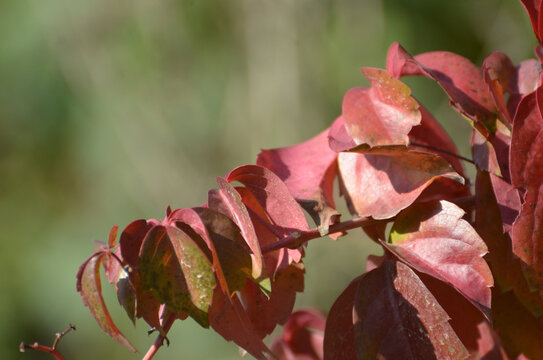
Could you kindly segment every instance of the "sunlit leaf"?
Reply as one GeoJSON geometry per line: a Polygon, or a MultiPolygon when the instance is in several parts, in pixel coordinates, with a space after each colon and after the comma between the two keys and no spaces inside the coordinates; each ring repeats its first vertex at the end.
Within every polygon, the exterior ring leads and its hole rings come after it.
{"type": "Polygon", "coordinates": [[[335,209],[333,194],[333,186],[334,180],[337,175],[337,167],[336,162],[337,154],[331,150],[328,144],[328,129],[324,132],[305,142],[293,146],[269,150],[263,150],[258,154],[257,164],[273,171],[286,185],[292,195],[312,217],[316,224],[325,232],[331,222],[337,222],[339,213],[335,209]]]}
{"type": "Polygon", "coordinates": [[[421,193],[439,176],[451,178],[462,183],[463,179],[455,172],[447,161],[437,155],[417,152],[410,152],[403,148],[398,148],[385,155],[376,154],[339,153],[338,162],[343,193],[348,203],[350,211],[361,216],[371,216],[377,219],[385,219],[393,216],[414,202],[421,193]]]}
{"type": "Polygon", "coordinates": [[[94,254],[81,265],[77,274],[77,290],[80,294],[84,303],[89,309],[91,313],[98,323],[102,330],[119,343],[125,346],[133,352],[138,352],[130,343],[120,331],[114,323],[105,304],[102,294],[100,275],[100,266],[106,253],[104,252],[94,254]]]}
{"type": "Polygon", "coordinates": [[[489,268],[483,257],[488,250],[483,241],[467,221],[463,220],[464,211],[455,205],[445,201],[424,203],[417,203],[400,213],[393,225],[390,236],[390,243],[387,247],[417,270],[426,273],[450,284],[481,308],[485,313],[489,313],[491,302],[491,292],[490,288],[493,284],[493,279],[489,268]]]}
{"type": "Polygon", "coordinates": [[[407,135],[412,127],[420,124],[421,116],[418,102],[410,96],[411,91],[408,86],[393,77],[385,70],[374,68],[363,68],[362,73],[367,77],[371,84],[370,88],[357,87],[350,90],[344,96],[342,107],[342,116],[347,132],[357,145],[365,144],[370,147],[388,145],[407,145],[409,140],[407,135]]]}

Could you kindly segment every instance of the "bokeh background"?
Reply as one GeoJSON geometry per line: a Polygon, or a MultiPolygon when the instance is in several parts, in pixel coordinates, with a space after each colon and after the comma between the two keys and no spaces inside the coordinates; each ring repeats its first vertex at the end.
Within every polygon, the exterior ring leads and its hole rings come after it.
{"type": "MultiPolygon", "coordinates": [[[[59,344],[67,359],[139,359],[102,333],[74,289],[77,267],[93,252],[93,239],[105,240],[112,225],[123,227],[136,218],[162,218],[167,206],[188,207],[205,203],[207,190],[215,186],[215,177],[239,165],[254,162],[259,149],[286,146],[308,139],[327,127],[340,112],[343,94],[351,87],[367,84],[358,70],[363,66],[383,67],[387,48],[395,40],[413,54],[433,50],[451,50],[479,63],[495,49],[507,52],[515,63],[531,56],[535,40],[520,2],[507,0],[379,0],[161,0],[78,1],[58,0],[0,0],[0,358],[4,359],[49,359],[48,355],[34,352],[18,353],[19,341],[51,344],[54,334],[73,322],[79,328],[59,344]]],[[[329,239],[312,241],[307,252],[306,292],[298,296],[297,307],[315,305],[326,311],[349,281],[362,272],[367,253],[375,250],[358,230],[336,243],[329,239]]],[[[170,334],[171,347],[161,349],[156,359],[239,359],[237,347],[189,320],[176,323],[170,334]]],[[[448,108],[446,98],[435,84],[426,79],[407,79],[415,94],[454,135],[463,154],[469,156],[467,123],[448,108]]],[[[155,338],[146,336],[147,325],[141,320],[134,329],[107,287],[106,295],[117,324],[143,354],[155,338]]]]}

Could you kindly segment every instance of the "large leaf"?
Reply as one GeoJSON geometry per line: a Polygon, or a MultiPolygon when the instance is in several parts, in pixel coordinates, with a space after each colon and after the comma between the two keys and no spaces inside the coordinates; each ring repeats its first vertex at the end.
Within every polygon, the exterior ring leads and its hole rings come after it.
{"type": "Polygon", "coordinates": [[[423,283],[409,267],[400,262],[388,260],[381,266],[366,274],[361,280],[354,299],[354,335],[358,359],[464,359],[468,358],[468,352],[448,323],[449,317],[423,283]]]}
{"type": "Polygon", "coordinates": [[[324,360],[333,360],[356,359],[356,349],[354,335],[354,327],[353,316],[354,298],[360,281],[360,277],[351,282],[336,300],[329,311],[326,323],[324,342],[324,360]]]}
{"type": "Polygon", "coordinates": [[[402,82],[394,78],[385,70],[374,68],[363,68],[362,73],[367,77],[371,84],[371,88],[356,87],[350,90],[344,96],[342,108],[342,116],[347,132],[357,145],[366,145],[370,147],[389,145],[407,145],[409,140],[407,135],[412,127],[420,124],[421,116],[418,102],[410,96],[411,90],[402,82]]]}
{"type": "Polygon", "coordinates": [[[100,252],[94,254],[81,265],[77,274],[77,283],[76,287],[82,298],[83,302],[89,309],[91,313],[98,323],[102,330],[119,343],[125,346],[133,352],[138,352],[130,343],[120,331],[114,323],[103,299],[102,292],[100,274],[100,266],[108,252],[100,252]]]}
{"type": "Polygon", "coordinates": [[[346,198],[351,212],[363,216],[371,216],[377,219],[385,219],[393,216],[414,202],[421,193],[438,177],[447,177],[463,183],[463,179],[454,171],[449,163],[438,155],[416,152],[411,152],[402,147],[397,147],[384,154],[376,154],[340,153],[338,159],[339,170],[343,194],[346,198]]]}
{"type": "Polygon", "coordinates": [[[390,243],[387,247],[414,268],[450,284],[481,308],[485,313],[489,314],[491,302],[491,292],[490,288],[493,284],[493,279],[489,268],[483,257],[487,252],[487,246],[468,222],[462,219],[464,211],[455,205],[444,200],[424,203],[417,203],[399,214],[392,228],[390,235],[390,243]]]}
{"type": "Polygon", "coordinates": [[[187,235],[179,229],[169,226],[155,226],[147,235],[143,242],[140,252],[139,266],[143,288],[154,293],[159,300],[175,313],[183,312],[191,316],[201,325],[205,327],[209,326],[207,314],[212,298],[213,290],[215,286],[215,279],[211,262],[197,244],[187,235]]]}
{"type": "Polygon", "coordinates": [[[264,264],[259,242],[249,215],[247,209],[243,203],[240,194],[224,179],[218,176],[217,181],[220,190],[210,190],[208,194],[208,204],[209,208],[217,211],[229,217],[239,228],[252,253],[251,255],[253,268],[252,275],[255,279],[267,278],[267,272],[264,264]]]}
{"type": "Polygon", "coordinates": [[[525,97],[519,105],[514,121],[511,146],[511,178],[513,185],[524,191],[524,197],[520,213],[513,225],[512,232],[513,252],[524,262],[524,270],[531,285],[543,292],[543,165],[543,119],[542,115],[543,103],[543,89],[539,88],[536,92],[525,97]]]}
{"type": "Polygon", "coordinates": [[[312,217],[323,233],[327,231],[330,222],[335,222],[340,214],[335,209],[333,194],[333,185],[337,172],[336,160],[337,154],[331,150],[328,144],[328,129],[308,141],[293,146],[269,150],[263,150],[258,154],[257,164],[273,171],[280,179],[284,181],[288,189],[293,196],[312,217]]]}
{"type": "Polygon", "coordinates": [[[319,360],[323,359],[323,341],[326,318],[319,311],[312,309],[305,309],[294,312],[290,317],[284,327],[282,336],[274,342],[272,350],[279,360],[319,360]]]}
{"type": "Polygon", "coordinates": [[[387,69],[393,76],[398,77],[413,75],[421,75],[434,80],[440,85],[450,98],[452,106],[464,115],[478,123],[483,124],[486,129],[493,133],[495,128],[496,108],[488,87],[483,78],[481,70],[465,58],[453,53],[442,51],[424,53],[413,57],[404,50],[397,42],[390,47],[387,57],[387,69]]]}

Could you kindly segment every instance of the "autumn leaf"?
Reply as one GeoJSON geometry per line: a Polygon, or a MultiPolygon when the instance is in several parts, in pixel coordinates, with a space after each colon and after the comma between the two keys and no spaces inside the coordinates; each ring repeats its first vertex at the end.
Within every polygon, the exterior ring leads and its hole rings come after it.
{"type": "Polygon", "coordinates": [[[493,279],[489,268],[483,257],[488,251],[487,246],[468,222],[462,219],[464,211],[455,205],[444,200],[424,203],[417,203],[400,213],[397,217],[390,234],[390,244],[385,244],[391,251],[418,271],[425,273],[450,284],[480,308],[485,314],[489,315],[491,303],[491,292],[490,288],[493,284],[493,279]]]}
{"type": "Polygon", "coordinates": [[[398,261],[387,260],[379,267],[364,275],[361,279],[354,298],[354,337],[358,359],[374,359],[378,358],[391,359],[464,359],[468,358],[468,352],[448,323],[449,318],[447,314],[413,271],[406,265],[398,261]]]}
{"type": "Polygon", "coordinates": [[[393,77],[385,70],[374,68],[362,68],[362,73],[367,77],[371,84],[370,88],[357,87],[350,90],[344,96],[342,107],[342,117],[347,132],[357,145],[366,145],[370,147],[390,145],[407,145],[409,140],[407,135],[412,127],[420,124],[421,116],[418,102],[410,96],[411,91],[408,86],[393,77]]]}
{"type": "Polygon", "coordinates": [[[98,323],[102,330],[119,343],[123,345],[132,351],[138,352],[130,343],[120,331],[114,323],[103,299],[100,276],[100,266],[108,252],[99,252],[94,254],[81,265],[76,276],[77,280],[77,290],[80,294],[84,303],[89,309],[91,313],[98,323]]]}
{"type": "Polygon", "coordinates": [[[285,184],[292,195],[310,215],[318,226],[322,233],[326,233],[329,225],[339,220],[339,214],[335,209],[333,194],[333,184],[337,174],[337,167],[336,162],[337,154],[328,147],[328,129],[309,140],[293,146],[268,150],[262,150],[257,157],[257,164],[274,172],[285,184]]]}
{"type": "Polygon", "coordinates": [[[464,179],[456,173],[448,162],[439,156],[432,154],[409,151],[405,148],[399,147],[388,151],[383,154],[368,153],[364,154],[352,153],[339,153],[338,161],[342,191],[346,199],[351,212],[360,216],[371,216],[376,219],[385,219],[394,216],[400,211],[413,203],[424,190],[438,177],[447,177],[462,183],[464,179]]]}
{"type": "Polygon", "coordinates": [[[174,313],[182,312],[188,314],[201,325],[206,328],[209,324],[207,314],[212,299],[212,295],[215,284],[215,278],[210,260],[193,240],[186,234],[177,228],[169,226],[155,226],[147,235],[144,240],[140,251],[139,270],[144,290],[150,291],[174,313]]]}
{"type": "Polygon", "coordinates": [[[324,332],[326,320],[322,313],[314,309],[303,309],[292,313],[284,327],[282,336],[273,343],[272,350],[279,360],[319,360],[323,359],[323,344],[324,332]]]}

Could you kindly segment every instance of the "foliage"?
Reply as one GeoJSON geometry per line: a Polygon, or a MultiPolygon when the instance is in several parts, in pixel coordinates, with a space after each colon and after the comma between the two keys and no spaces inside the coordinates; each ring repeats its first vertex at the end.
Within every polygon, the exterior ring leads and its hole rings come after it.
{"type": "MultiPolygon", "coordinates": [[[[396,42],[389,49],[385,69],[362,68],[371,86],[351,89],[344,96],[341,114],[327,130],[300,145],[261,151],[255,165],[242,165],[217,180],[218,188],[209,191],[206,205],[166,211],[164,220],[135,220],[118,235],[113,227],[107,244],[101,245],[81,266],[77,275],[77,290],[102,329],[121,344],[135,350],[114,324],[102,298],[100,267],[116,290],[119,302],[133,322],[141,317],[160,334],[145,358],[154,356],[175,320],[190,317],[205,328],[210,327],[257,358],[303,359],[444,358],[543,358],[543,166],[543,88],[540,81],[543,46],[536,46],[537,59],[526,60],[515,66],[505,54],[494,51],[479,68],[460,55],[443,51],[411,55],[396,42]],[[303,261],[307,241],[325,235],[338,239],[349,229],[360,227],[384,249],[384,256],[369,256],[366,272],[352,281],[325,316],[313,309],[292,312],[297,292],[303,291],[304,269],[303,261]],[[477,173],[474,183],[467,178],[455,145],[437,121],[400,79],[406,76],[424,76],[436,82],[449,97],[451,106],[472,125],[471,145],[477,173]],[[333,197],[336,179],[353,219],[342,222],[333,197]],[[270,348],[262,341],[279,324],[284,326],[284,333],[270,348]],[[314,220],[318,229],[309,229],[302,206],[314,220]]],[[[523,0],[539,43],[543,42],[542,2],[523,0]]]]}

